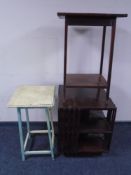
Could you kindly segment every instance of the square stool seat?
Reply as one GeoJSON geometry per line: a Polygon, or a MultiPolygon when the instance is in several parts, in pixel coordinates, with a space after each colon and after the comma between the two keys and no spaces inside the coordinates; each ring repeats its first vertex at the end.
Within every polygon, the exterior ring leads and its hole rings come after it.
{"type": "Polygon", "coordinates": [[[10,100],[8,104],[8,107],[11,108],[17,108],[18,120],[19,134],[20,138],[21,152],[22,160],[25,160],[25,155],[45,154],[51,154],[53,160],[54,158],[54,129],[52,115],[52,111],[51,113],[52,108],[54,105],[55,99],[54,101],[55,86],[22,86],[18,88],[17,88],[10,100]],[[28,109],[32,108],[40,108],[45,110],[46,114],[46,118],[47,126],[48,130],[30,130],[29,116],[28,109]],[[27,146],[27,143],[32,133],[33,134],[41,134],[39,133],[46,134],[44,133],[48,134],[50,147],[50,150],[37,150],[29,151],[31,150],[26,150],[27,146]],[[27,132],[26,137],[24,142],[24,140],[22,128],[22,120],[21,109],[25,109],[26,117],[27,128],[27,132]]]}
{"type": "Polygon", "coordinates": [[[17,88],[15,92],[10,100],[8,104],[8,107],[16,108],[17,107],[48,107],[53,107],[54,105],[54,93],[55,87],[53,86],[24,86],[17,88]]]}

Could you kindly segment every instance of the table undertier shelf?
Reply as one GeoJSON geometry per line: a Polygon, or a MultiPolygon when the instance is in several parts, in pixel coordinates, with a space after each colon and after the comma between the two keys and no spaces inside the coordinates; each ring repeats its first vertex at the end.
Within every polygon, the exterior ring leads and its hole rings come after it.
{"type": "Polygon", "coordinates": [[[72,108],[77,107],[75,108],[81,109],[98,110],[110,109],[115,108],[115,105],[111,99],[109,98],[108,102],[106,98],[106,93],[104,89],[100,89],[99,94],[98,93],[98,89],[94,88],[67,88],[66,92],[66,96],[64,99],[64,87],[65,86],[61,85],[59,87],[59,108],[63,109],[64,108],[68,108],[68,107],[72,108]]]}
{"type": "Polygon", "coordinates": [[[105,140],[101,139],[103,138],[98,137],[94,137],[88,136],[87,138],[81,137],[79,141],[79,143],[78,154],[82,154],[80,155],[84,154],[83,155],[87,153],[87,154],[90,153],[94,154],[98,153],[102,153],[107,151],[106,143],[105,140]]]}
{"type": "Polygon", "coordinates": [[[111,124],[109,121],[108,122],[106,118],[102,118],[96,117],[95,118],[85,121],[86,120],[81,121],[80,126],[80,133],[84,133],[82,134],[87,133],[112,133],[112,129],[111,124]]]}
{"type": "Polygon", "coordinates": [[[66,77],[66,87],[70,88],[73,87],[94,88],[107,88],[107,83],[105,79],[102,75],[98,74],[67,74],[66,77]]]}

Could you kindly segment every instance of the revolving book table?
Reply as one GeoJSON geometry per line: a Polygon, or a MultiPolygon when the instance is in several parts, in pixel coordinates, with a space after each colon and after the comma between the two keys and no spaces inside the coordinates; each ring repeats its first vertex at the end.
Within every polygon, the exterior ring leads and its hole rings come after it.
{"type": "MultiPolygon", "coordinates": [[[[116,19],[119,17],[127,17],[127,14],[114,14],[92,13],[66,13],[62,12],[57,14],[58,16],[65,19],[65,25],[64,48],[64,81],[63,85],[59,85],[59,89],[58,122],[58,148],[60,153],[67,155],[79,155],[94,154],[101,153],[109,151],[112,137],[113,129],[115,121],[116,113],[117,108],[116,107],[109,95],[110,91],[111,78],[113,58],[114,45],[116,25],[116,19]],[[102,28],[102,37],[101,50],[100,65],[99,72],[94,74],[69,74],[67,71],[67,62],[68,36],[69,26],[96,26],[102,28]],[[110,27],[111,31],[110,47],[109,58],[109,62],[107,70],[107,79],[103,75],[103,65],[104,57],[105,43],[106,33],[107,27],[110,27]]],[[[87,58],[83,58],[83,65],[85,60],[87,58]]]]}

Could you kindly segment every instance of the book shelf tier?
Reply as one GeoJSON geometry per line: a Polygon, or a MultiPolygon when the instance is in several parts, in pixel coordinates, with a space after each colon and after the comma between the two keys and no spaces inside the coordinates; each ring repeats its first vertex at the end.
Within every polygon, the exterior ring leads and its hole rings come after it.
{"type": "Polygon", "coordinates": [[[107,88],[107,83],[105,79],[102,75],[98,74],[67,74],[66,77],[66,86],[67,88],[76,87],[91,88],[107,88]]]}
{"type": "Polygon", "coordinates": [[[92,119],[92,118],[87,120],[83,120],[83,116],[82,119],[80,120],[82,120],[80,124],[80,133],[84,134],[85,133],[112,133],[112,127],[110,122],[108,121],[107,120],[105,117],[101,118],[96,116],[96,117],[92,119]]]}
{"type": "Polygon", "coordinates": [[[93,154],[106,152],[107,151],[106,142],[101,137],[97,136],[91,137],[93,136],[87,136],[89,137],[84,136],[82,137],[80,137],[79,142],[78,151],[78,155],[86,155],[86,153],[89,154],[87,153],[93,154]]]}
{"type": "Polygon", "coordinates": [[[68,107],[73,108],[75,107],[81,109],[85,109],[94,110],[92,109],[99,110],[110,109],[115,108],[115,105],[111,99],[109,98],[107,102],[106,97],[106,91],[103,89],[97,90],[99,89],[89,88],[67,88],[66,93],[66,97],[64,97],[64,93],[63,91],[64,87],[65,86],[61,85],[59,87],[59,108],[68,107]]]}

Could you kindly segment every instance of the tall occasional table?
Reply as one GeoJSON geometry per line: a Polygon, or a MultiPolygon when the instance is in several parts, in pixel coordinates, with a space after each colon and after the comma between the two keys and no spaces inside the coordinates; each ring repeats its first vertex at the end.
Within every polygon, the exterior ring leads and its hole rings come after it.
{"type": "Polygon", "coordinates": [[[15,108],[17,109],[18,120],[19,134],[20,138],[21,152],[22,159],[24,162],[26,154],[27,155],[48,154],[51,154],[52,159],[54,159],[54,129],[53,125],[52,112],[51,113],[52,108],[54,105],[54,95],[55,87],[53,86],[22,86],[17,89],[11,98],[8,104],[8,107],[15,108]],[[44,109],[46,113],[47,130],[30,130],[29,116],[28,109],[32,109],[34,108],[41,108],[44,113],[44,109]],[[48,134],[50,149],[51,150],[32,150],[32,151],[25,149],[27,148],[27,144],[29,139],[32,134],[40,134],[40,133],[44,134],[48,134]],[[24,140],[22,126],[22,118],[21,109],[24,109],[26,114],[27,132],[26,137],[24,142],[24,140]]]}
{"type": "MultiPolygon", "coordinates": [[[[117,109],[113,101],[110,96],[110,89],[112,73],[113,55],[114,50],[115,38],[116,24],[117,18],[123,18],[129,16],[126,14],[119,14],[97,13],[81,13],[61,12],[56,13],[60,18],[64,18],[65,25],[64,26],[64,56],[63,85],[60,85],[58,94],[59,98],[58,111],[58,149],[60,153],[67,155],[80,155],[97,154],[109,151],[115,122],[116,114],[117,109]],[[70,63],[71,58],[69,53],[70,49],[69,45],[71,35],[69,34],[72,29],[76,31],[80,30],[88,32],[88,29],[91,25],[91,29],[96,27],[97,30],[101,30],[100,36],[102,37],[101,42],[100,58],[97,58],[99,65],[99,72],[85,72],[84,74],[79,72],[73,73],[68,69],[70,63]],[[109,54],[109,59],[107,66],[104,63],[105,53],[109,54]],[[109,42],[110,47],[108,53],[105,49],[107,45],[106,42],[109,42]],[[107,29],[110,30],[110,38],[106,37],[107,29]],[[106,76],[103,70],[105,66],[106,76]]],[[[81,54],[80,48],[76,48],[78,51],[78,55],[80,55],[81,62],[80,66],[85,65],[87,60],[87,53],[82,59],[81,54]]],[[[91,67],[90,60],[86,67],[91,67]]],[[[81,33],[81,37],[85,32],[78,32],[78,37],[80,33],[81,33]]],[[[74,58],[75,62],[78,60],[74,58]]],[[[85,54],[86,52],[86,45],[85,48],[85,54]]],[[[94,58],[90,58],[91,61],[94,58]]]]}

